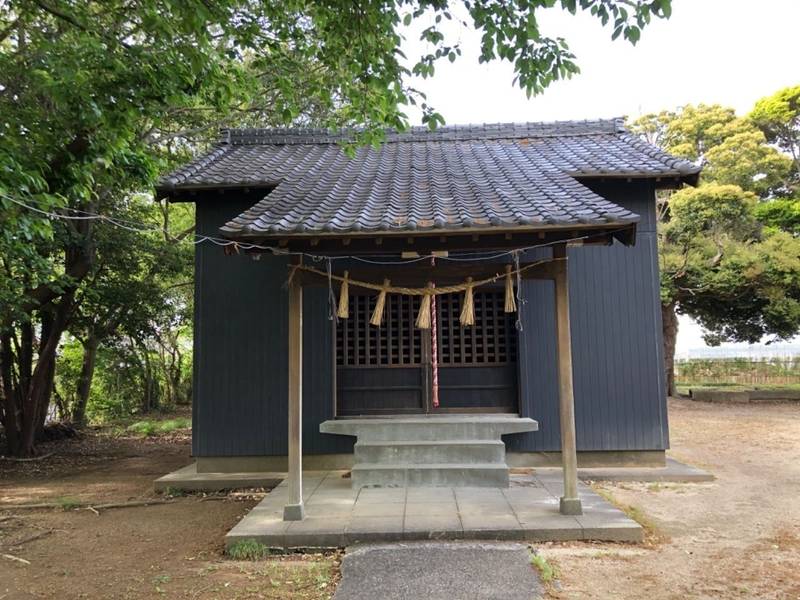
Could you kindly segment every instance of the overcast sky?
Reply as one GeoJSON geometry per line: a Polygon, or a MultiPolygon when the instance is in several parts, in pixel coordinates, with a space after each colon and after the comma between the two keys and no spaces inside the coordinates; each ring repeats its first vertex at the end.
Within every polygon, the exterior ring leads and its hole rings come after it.
{"type": "MultiPolygon", "coordinates": [[[[719,103],[731,106],[740,112],[747,112],[758,98],[800,81],[798,34],[800,30],[800,0],[673,0],[673,15],[668,21],[656,20],[644,30],[641,41],[634,47],[624,40],[610,41],[611,30],[589,15],[572,16],[559,9],[540,10],[540,22],[545,35],[565,37],[582,71],[571,80],[554,84],[542,95],[528,100],[523,92],[512,85],[513,71],[509,63],[494,62],[480,66],[477,62],[479,35],[473,31],[458,29],[465,55],[452,64],[445,60],[438,64],[435,78],[413,82],[427,93],[429,102],[439,110],[451,124],[509,121],[529,121],[631,116],[692,103],[719,103]]],[[[422,45],[409,37],[403,49],[410,58],[420,55],[422,45]]],[[[410,111],[410,116],[418,121],[420,116],[410,111]]]]}
{"type": "MultiPolygon", "coordinates": [[[[451,31],[460,37],[464,54],[454,63],[438,62],[435,78],[412,82],[428,94],[428,102],[443,114],[448,124],[564,120],[639,115],[692,103],[718,103],[733,107],[742,115],[750,110],[756,100],[785,87],[800,83],[800,0],[673,0],[673,15],[668,21],[657,20],[650,24],[635,47],[623,40],[611,41],[611,29],[589,15],[572,16],[558,9],[541,10],[540,24],[545,35],[565,37],[577,59],[582,72],[569,81],[555,83],[540,96],[528,100],[523,92],[512,85],[513,73],[510,63],[477,64],[479,34],[455,26],[451,31]]],[[[682,317],[677,353],[703,346],[700,328],[688,319],[682,317]]],[[[424,48],[411,32],[403,49],[410,59],[419,56],[424,48]]],[[[420,112],[408,111],[414,124],[419,124],[420,112]]]]}

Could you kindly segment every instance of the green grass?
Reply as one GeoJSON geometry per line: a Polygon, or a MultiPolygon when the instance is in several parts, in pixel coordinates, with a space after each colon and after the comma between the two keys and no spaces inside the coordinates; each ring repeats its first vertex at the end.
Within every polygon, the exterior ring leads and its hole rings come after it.
{"type": "Polygon", "coordinates": [[[728,392],[733,392],[763,390],[777,391],[784,390],[792,390],[790,391],[800,390],[800,384],[762,384],[748,385],[733,383],[692,383],[678,382],[676,386],[677,393],[682,396],[689,396],[690,390],[704,391],[713,390],[728,392]]]}
{"type": "Polygon", "coordinates": [[[191,427],[191,419],[184,417],[162,420],[144,420],[138,421],[128,426],[126,432],[144,436],[151,436],[167,434],[182,429],[186,429],[191,427]]]}
{"type": "Polygon", "coordinates": [[[726,391],[741,391],[764,390],[796,390],[800,389],[800,384],[758,384],[748,385],[736,383],[693,383],[679,382],[675,384],[679,391],[688,391],[690,389],[720,389],[726,391]]]}
{"type": "Polygon", "coordinates": [[[234,560],[247,560],[252,561],[264,559],[270,555],[270,549],[263,544],[251,539],[234,542],[226,551],[227,555],[234,560]]]}
{"type": "Polygon", "coordinates": [[[75,509],[84,506],[82,502],[74,498],[67,496],[56,498],[55,502],[57,503],[62,510],[66,511],[75,509]]]}
{"type": "Polygon", "coordinates": [[[592,485],[593,492],[594,491],[608,502],[623,511],[627,516],[641,525],[644,530],[646,538],[649,538],[651,542],[663,541],[667,539],[658,529],[654,521],[637,506],[625,504],[617,500],[610,491],[596,485],[592,485]]]}
{"type": "Polygon", "coordinates": [[[550,564],[542,554],[537,553],[533,553],[531,557],[531,563],[538,571],[542,582],[548,584],[559,578],[560,574],[557,566],[550,564]]]}

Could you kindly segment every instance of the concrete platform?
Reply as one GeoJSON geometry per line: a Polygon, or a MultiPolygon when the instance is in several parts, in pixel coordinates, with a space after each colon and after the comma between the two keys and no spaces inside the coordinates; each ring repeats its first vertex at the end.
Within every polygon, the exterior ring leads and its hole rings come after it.
{"type": "MultiPolygon", "coordinates": [[[[273,488],[286,478],[286,472],[198,473],[194,463],[155,480],[154,485],[155,492],[163,492],[170,488],[188,491],[218,491],[231,489],[261,487],[273,488]]],[[[584,481],[686,483],[712,482],[715,478],[711,473],[667,457],[665,467],[616,467],[578,468],[578,477],[584,481]]],[[[534,468],[535,473],[557,478],[561,477],[561,468],[534,468]]]]}
{"type": "Polygon", "coordinates": [[[231,489],[265,487],[273,488],[286,478],[286,473],[274,472],[213,473],[198,473],[196,463],[187,466],[154,480],[154,491],[159,492],[164,492],[171,488],[186,491],[218,491],[231,489]]]}
{"type": "Polygon", "coordinates": [[[560,473],[512,476],[509,488],[370,488],[352,489],[350,479],[343,477],[345,471],[307,472],[304,477],[304,495],[306,518],[302,521],[284,522],[282,516],[288,493],[286,484],[282,483],[271,492],[226,535],[226,547],[240,540],[254,539],[274,549],[343,547],[358,543],[389,542],[408,540],[469,540],[548,541],[586,540],[638,542],[643,539],[642,527],[581,483],[578,488],[585,514],[576,517],[560,515],[558,509],[562,486],[560,473]]]}
{"type": "MultiPolygon", "coordinates": [[[[709,472],[678,461],[667,456],[665,467],[629,467],[619,468],[615,467],[583,468],[578,468],[578,476],[581,480],[588,481],[662,483],[699,483],[712,481],[716,478],[709,472]]],[[[546,472],[554,469],[536,469],[537,473],[546,472]]],[[[560,468],[554,470],[560,472],[560,468]]]]}

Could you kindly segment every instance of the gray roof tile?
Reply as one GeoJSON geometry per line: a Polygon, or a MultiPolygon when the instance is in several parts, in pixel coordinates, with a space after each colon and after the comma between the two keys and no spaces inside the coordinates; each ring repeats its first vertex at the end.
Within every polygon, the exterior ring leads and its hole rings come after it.
{"type": "Polygon", "coordinates": [[[164,196],[188,189],[238,186],[265,186],[274,188],[258,203],[222,228],[227,235],[274,235],[300,233],[397,232],[499,227],[620,224],[636,223],[638,216],[600,197],[575,179],[583,177],[676,177],[692,182],[700,168],[668,155],[626,131],[619,120],[442,127],[434,131],[418,127],[402,133],[388,132],[381,148],[361,147],[351,159],[343,151],[339,143],[353,138],[353,131],[332,132],[309,129],[264,129],[230,130],[211,152],[161,180],[157,190],[164,196]]]}

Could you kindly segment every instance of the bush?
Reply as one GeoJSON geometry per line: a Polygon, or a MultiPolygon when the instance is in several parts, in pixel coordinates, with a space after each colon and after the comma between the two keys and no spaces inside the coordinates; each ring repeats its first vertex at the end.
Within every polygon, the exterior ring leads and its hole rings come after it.
{"type": "Polygon", "coordinates": [[[269,549],[266,545],[251,539],[234,542],[226,551],[227,555],[234,560],[248,560],[252,561],[266,558],[270,553],[269,549]]]}
{"type": "Polygon", "coordinates": [[[183,417],[176,418],[162,421],[150,420],[144,420],[136,422],[128,426],[126,430],[130,433],[146,436],[151,436],[170,433],[180,429],[186,429],[191,427],[191,419],[183,417]]]}

